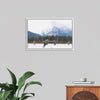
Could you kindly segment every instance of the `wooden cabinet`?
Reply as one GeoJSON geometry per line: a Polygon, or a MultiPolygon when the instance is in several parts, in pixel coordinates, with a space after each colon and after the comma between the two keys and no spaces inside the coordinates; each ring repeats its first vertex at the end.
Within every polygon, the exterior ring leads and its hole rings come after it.
{"type": "Polygon", "coordinates": [[[81,85],[77,86],[78,85],[74,86],[66,86],[66,100],[100,100],[100,86],[79,86],[81,85]]]}

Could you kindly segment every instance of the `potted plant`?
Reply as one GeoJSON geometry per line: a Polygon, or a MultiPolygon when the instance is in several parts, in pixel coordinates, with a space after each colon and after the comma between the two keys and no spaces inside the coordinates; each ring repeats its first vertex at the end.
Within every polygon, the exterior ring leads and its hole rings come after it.
{"type": "Polygon", "coordinates": [[[26,92],[26,88],[30,86],[30,85],[34,85],[34,84],[42,86],[42,84],[40,82],[36,81],[31,81],[27,83],[25,83],[26,80],[32,76],[36,74],[30,71],[25,72],[19,79],[17,83],[17,79],[15,75],[11,70],[7,68],[7,69],[11,76],[12,80],[12,84],[6,83],[0,83],[0,89],[1,87],[0,94],[0,100],[24,100],[30,97],[32,97],[36,95],[33,93],[28,93],[26,92]],[[23,86],[23,92],[22,92],[20,97],[19,94],[19,93],[22,88],[23,86]]]}

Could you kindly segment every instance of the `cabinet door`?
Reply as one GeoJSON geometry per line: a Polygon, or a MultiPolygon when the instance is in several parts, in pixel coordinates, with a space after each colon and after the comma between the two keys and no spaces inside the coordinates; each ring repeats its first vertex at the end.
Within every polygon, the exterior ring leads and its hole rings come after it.
{"type": "Polygon", "coordinates": [[[66,100],[100,100],[100,88],[96,87],[91,87],[93,88],[88,87],[90,88],[86,87],[67,87],[66,92],[66,100]]]}

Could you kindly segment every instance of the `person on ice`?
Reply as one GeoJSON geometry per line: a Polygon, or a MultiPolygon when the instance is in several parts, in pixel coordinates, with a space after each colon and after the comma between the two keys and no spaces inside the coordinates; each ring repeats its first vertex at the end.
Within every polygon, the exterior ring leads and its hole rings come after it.
{"type": "Polygon", "coordinates": [[[69,46],[70,42],[70,41],[68,41],[67,43],[69,46]]]}
{"type": "Polygon", "coordinates": [[[33,41],[34,46],[35,45],[35,41],[33,41]]]}
{"type": "Polygon", "coordinates": [[[48,40],[47,38],[44,42],[43,49],[47,44],[48,46],[48,40]]]}
{"type": "Polygon", "coordinates": [[[54,41],[54,45],[56,45],[56,41],[54,41]]]}

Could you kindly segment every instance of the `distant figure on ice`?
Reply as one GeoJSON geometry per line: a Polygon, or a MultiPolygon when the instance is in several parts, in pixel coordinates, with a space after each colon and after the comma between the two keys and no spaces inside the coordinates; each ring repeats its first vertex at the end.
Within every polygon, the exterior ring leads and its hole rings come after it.
{"type": "Polygon", "coordinates": [[[35,41],[33,41],[34,46],[35,45],[35,41]]]}
{"type": "Polygon", "coordinates": [[[48,46],[48,39],[44,41],[43,49],[47,44],[48,46]]]}
{"type": "Polygon", "coordinates": [[[56,45],[56,41],[54,41],[54,45],[56,45]]]}

